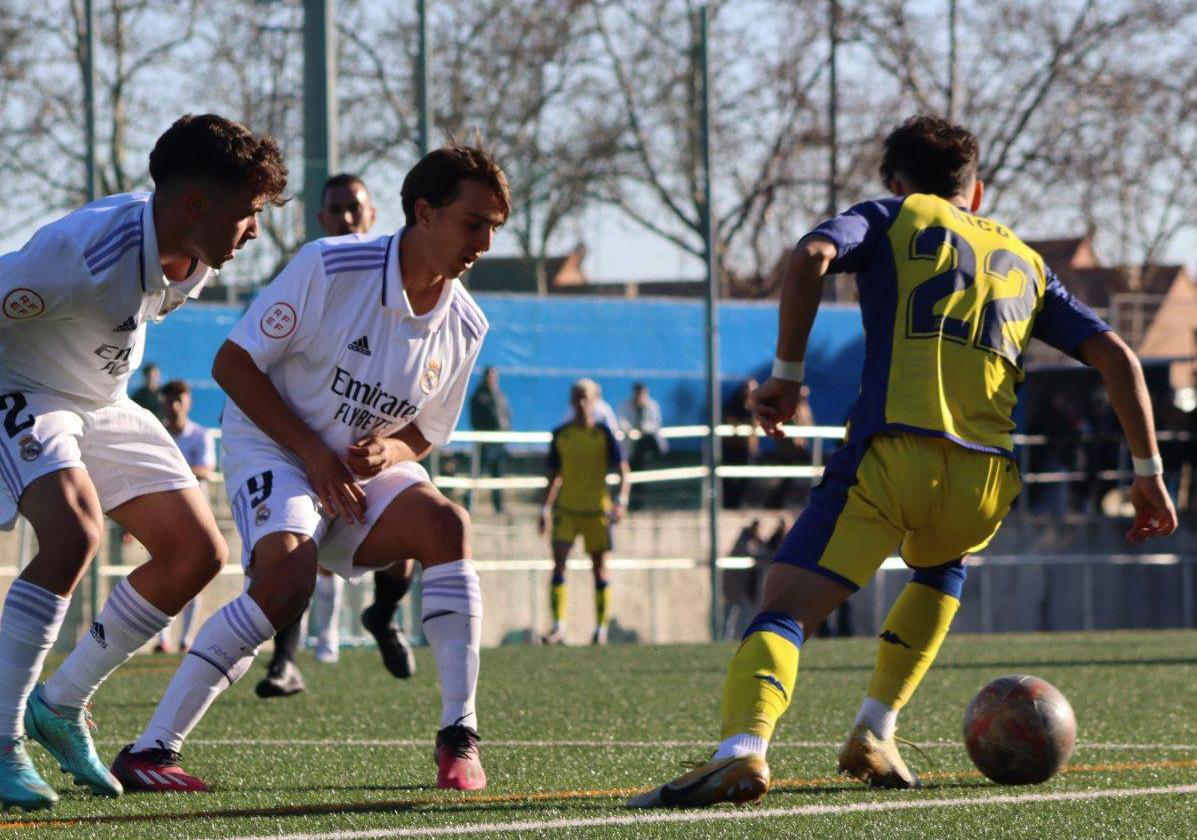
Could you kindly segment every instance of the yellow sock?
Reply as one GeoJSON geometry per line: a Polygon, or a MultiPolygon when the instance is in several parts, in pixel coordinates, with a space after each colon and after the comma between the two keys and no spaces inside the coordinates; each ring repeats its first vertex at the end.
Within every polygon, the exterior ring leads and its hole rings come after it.
{"type": "Polygon", "coordinates": [[[610,593],[608,584],[606,581],[596,582],[595,596],[596,622],[599,627],[607,626],[609,617],[610,593]]]}
{"type": "Polygon", "coordinates": [[[790,703],[797,676],[802,632],[796,622],[781,613],[763,613],[757,617],[749,627],[731,663],[723,692],[721,738],[747,733],[768,741],[772,736],[776,723],[790,703]]]}
{"type": "Polygon", "coordinates": [[[912,582],[907,584],[885,619],[874,672],[867,695],[897,712],[909,701],[933,662],[947,634],[960,604],[959,599],[926,585],[912,582]]]}
{"type": "Polygon", "coordinates": [[[552,619],[555,625],[559,625],[563,623],[565,618],[566,602],[566,585],[564,576],[559,577],[555,576],[552,579],[550,593],[550,603],[552,619]]]}

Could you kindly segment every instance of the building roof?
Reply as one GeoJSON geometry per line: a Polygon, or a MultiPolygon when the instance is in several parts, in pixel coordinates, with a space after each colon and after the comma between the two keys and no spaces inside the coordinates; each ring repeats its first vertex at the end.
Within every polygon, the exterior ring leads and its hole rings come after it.
{"type": "Polygon", "coordinates": [[[1041,255],[1048,267],[1058,273],[1065,269],[1078,269],[1099,267],[1092,246],[1092,236],[1087,234],[1085,236],[1053,239],[1029,240],[1025,244],[1041,255]]]}
{"type": "Polygon", "coordinates": [[[517,256],[489,256],[481,258],[469,271],[463,279],[468,289],[478,292],[512,292],[537,294],[542,291],[553,292],[565,287],[585,287],[590,284],[580,266],[587,249],[582,245],[578,245],[568,254],[561,256],[551,256],[543,259],[545,289],[540,289],[536,259],[517,256]]]}

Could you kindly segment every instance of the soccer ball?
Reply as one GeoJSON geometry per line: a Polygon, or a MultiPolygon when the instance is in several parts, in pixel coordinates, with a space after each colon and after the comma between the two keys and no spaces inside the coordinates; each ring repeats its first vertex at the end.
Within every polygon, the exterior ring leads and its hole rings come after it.
{"type": "Polygon", "coordinates": [[[964,740],[969,755],[976,767],[989,779],[999,784],[1017,785],[1042,783],[1059,771],[1069,759],[1075,745],[1076,725],[1074,712],[1064,695],[1048,682],[1030,675],[1013,675],[996,679],[981,689],[968,706],[964,721],[964,740]]]}

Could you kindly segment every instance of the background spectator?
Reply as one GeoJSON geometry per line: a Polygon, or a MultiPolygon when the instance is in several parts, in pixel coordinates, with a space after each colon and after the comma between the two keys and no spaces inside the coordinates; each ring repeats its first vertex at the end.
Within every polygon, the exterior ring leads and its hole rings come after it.
{"type": "MultiPolygon", "coordinates": [[[[184,458],[199,481],[202,490],[207,493],[207,481],[213,477],[216,469],[215,445],[209,430],[190,420],[191,394],[188,385],[183,380],[172,380],[164,385],[159,392],[162,416],[165,427],[177,444],[184,458]]],[[[200,598],[197,596],[182,609],[179,652],[186,652],[191,645],[200,598]]],[[[167,651],[168,627],[159,632],[155,652],[167,651]]]]}
{"type": "MultiPolygon", "coordinates": [[[[481,381],[470,400],[470,422],[474,431],[508,431],[511,427],[511,413],[507,396],[499,389],[499,371],[493,367],[485,367],[481,381]]],[[[507,457],[507,447],[501,443],[478,443],[476,447],[480,474],[498,478],[504,474],[507,457]]],[[[502,492],[498,489],[493,489],[491,496],[495,513],[501,513],[503,509],[502,492]]],[[[464,503],[468,510],[472,505],[472,491],[465,494],[464,503]]]]}
{"type": "Polygon", "coordinates": [[[140,406],[151,412],[160,419],[164,419],[163,405],[159,397],[160,369],[154,362],[146,362],[142,368],[143,380],[143,385],[131,394],[131,399],[140,406]]]}
{"type": "Polygon", "coordinates": [[[759,591],[759,581],[758,566],[766,556],[766,544],[762,536],[760,519],[752,519],[739,533],[729,553],[729,557],[737,559],[750,558],[754,564],[747,568],[724,568],[722,575],[722,586],[724,601],[723,627],[725,639],[739,639],[757,610],[759,591]]]}
{"type": "MultiPolygon", "coordinates": [[[[633,384],[630,398],[620,407],[619,418],[620,425],[626,436],[634,430],[640,434],[634,439],[629,438],[624,448],[629,450],[629,464],[633,471],[651,468],[652,464],[669,448],[661,433],[662,423],[661,409],[657,401],[650,396],[647,385],[641,382],[633,384]]],[[[643,506],[643,490],[634,490],[630,502],[631,508],[637,509],[643,506]]]]}
{"type": "MultiPolygon", "coordinates": [[[[723,422],[734,426],[739,425],[753,426],[752,413],[748,406],[748,398],[758,384],[754,379],[748,378],[723,405],[722,418],[723,422]]],[[[747,465],[754,462],[759,448],[759,439],[754,428],[753,433],[746,437],[737,436],[723,438],[721,443],[723,465],[747,465]]],[[[748,479],[737,478],[723,480],[724,507],[728,509],[738,509],[742,505],[745,492],[749,483],[748,479]]]]}

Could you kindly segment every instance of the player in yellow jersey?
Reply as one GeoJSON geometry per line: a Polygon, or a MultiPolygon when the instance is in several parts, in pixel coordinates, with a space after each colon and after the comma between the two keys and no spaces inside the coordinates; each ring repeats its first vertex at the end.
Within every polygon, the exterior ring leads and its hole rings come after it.
{"type": "Polygon", "coordinates": [[[966,556],[987,546],[1022,487],[1010,441],[1017,385],[1023,380],[1022,355],[1033,336],[1098,369],[1134,457],[1132,543],[1174,532],[1177,515],[1162,481],[1151,408],[1140,364],[1130,349],[1101,319],[1067,293],[1042,259],[1004,225],[976,214],[982,200],[977,141],[967,130],[935,117],[917,116],[886,137],[881,175],[894,198],[865,202],[818,226],[797,244],[784,277],[774,374],[751,397],[755,418],[776,438],[799,404],[806,346],[827,273],[855,273],[867,340],[860,396],[851,412],[846,444],[829,459],[823,479],[778,551],[766,579],[761,611],[749,626],[731,664],[722,699],[722,739],[710,762],[628,803],[635,807],[690,806],[758,800],[769,788],[766,747],[795,687],[801,645],[826,616],[867,581],[895,547],[915,573],[883,623],[876,668],[854,728],[839,755],[840,770],[878,787],[917,787],[918,781],[899,756],[893,734],[897,716],[933,662],[959,604],[966,556]]]}
{"type": "Polygon", "coordinates": [[[540,533],[545,535],[551,517],[551,542],[554,564],[550,595],[553,624],[544,642],[560,644],[565,640],[566,585],[565,580],[566,560],[577,536],[582,535],[584,550],[591,556],[595,585],[596,622],[593,643],[606,644],[609,613],[610,591],[605,561],[612,547],[611,526],[620,521],[626,510],[629,486],[627,462],[611,429],[604,423],[596,422],[593,409],[598,398],[597,385],[589,379],[580,379],[571,386],[570,398],[574,418],[554,430],[549,455],[549,482],[539,522],[540,533]],[[621,478],[618,500],[612,504],[605,479],[609,472],[618,472],[621,478]]]}

